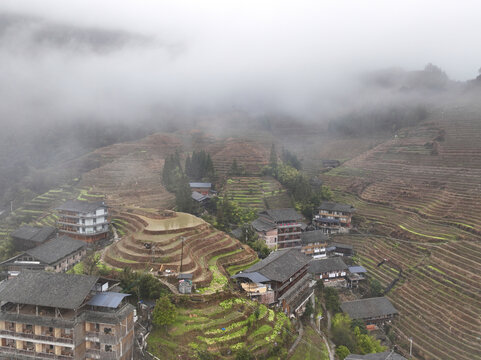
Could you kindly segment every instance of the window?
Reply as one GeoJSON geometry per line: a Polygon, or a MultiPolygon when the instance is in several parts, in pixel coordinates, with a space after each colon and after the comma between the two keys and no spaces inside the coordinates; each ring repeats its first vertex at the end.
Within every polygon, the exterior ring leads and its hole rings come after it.
{"type": "Polygon", "coordinates": [[[112,352],[112,345],[105,345],[105,351],[108,352],[112,352]]]}
{"type": "Polygon", "coordinates": [[[104,333],[107,334],[111,334],[112,333],[112,329],[110,328],[104,328],[104,333]]]}

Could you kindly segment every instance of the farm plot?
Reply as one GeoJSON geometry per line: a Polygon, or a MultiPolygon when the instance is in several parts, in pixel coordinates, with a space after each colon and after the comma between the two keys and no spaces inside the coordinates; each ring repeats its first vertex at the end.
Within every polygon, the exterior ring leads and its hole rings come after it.
{"type": "Polygon", "coordinates": [[[286,207],[291,206],[291,200],[286,191],[278,181],[271,177],[234,177],[229,179],[228,179],[223,192],[226,193],[229,199],[235,202],[240,206],[245,208],[261,210],[267,207],[271,208],[286,207]]]}
{"type": "Polygon", "coordinates": [[[241,266],[252,263],[257,257],[254,251],[226,234],[217,230],[201,219],[187,213],[176,213],[171,217],[163,217],[158,213],[135,208],[113,213],[113,223],[122,239],[108,247],[102,259],[110,266],[117,268],[123,268],[127,267],[136,270],[146,270],[156,272],[160,269],[164,270],[169,269],[175,272],[180,271],[181,256],[183,256],[182,263],[182,272],[192,274],[194,283],[201,292],[207,294],[222,290],[227,283],[224,266],[241,266]]]}
{"type": "Polygon", "coordinates": [[[186,307],[179,308],[176,319],[170,330],[166,332],[159,329],[151,333],[147,340],[149,351],[163,359],[176,359],[180,356],[184,358],[194,358],[197,350],[207,350],[228,359],[235,358],[235,353],[239,348],[244,347],[257,356],[264,354],[272,348],[275,343],[279,344],[283,342],[281,334],[291,327],[287,317],[282,313],[277,313],[263,305],[243,298],[234,297],[223,301],[214,301],[207,304],[192,304],[186,307]],[[258,309],[258,316],[256,320],[256,309],[258,309]]]}

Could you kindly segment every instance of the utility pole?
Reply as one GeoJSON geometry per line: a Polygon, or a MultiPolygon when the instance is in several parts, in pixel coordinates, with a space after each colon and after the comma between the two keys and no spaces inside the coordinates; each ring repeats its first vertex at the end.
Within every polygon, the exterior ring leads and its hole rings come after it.
{"type": "Polygon", "coordinates": [[[409,338],[410,344],[410,358],[412,358],[412,346],[413,342],[412,337],[409,338]]]}
{"type": "Polygon", "coordinates": [[[13,201],[14,200],[10,201],[11,209],[11,214],[13,211],[13,201]]]}
{"type": "Polygon", "coordinates": [[[181,247],[181,256],[180,269],[179,273],[182,273],[183,259],[183,253],[184,241],[184,237],[181,237],[182,244],[181,247]]]}

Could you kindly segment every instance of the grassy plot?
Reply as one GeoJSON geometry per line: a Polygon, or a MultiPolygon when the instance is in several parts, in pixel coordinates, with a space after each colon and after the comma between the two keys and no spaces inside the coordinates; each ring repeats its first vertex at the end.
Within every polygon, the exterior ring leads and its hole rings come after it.
{"type": "Polygon", "coordinates": [[[176,320],[168,331],[157,329],[152,332],[147,340],[149,351],[162,359],[193,358],[197,350],[207,350],[212,353],[219,355],[223,354],[223,358],[234,358],[236,350],[245,346],[253,355],[258,355],[264,352],[276,342],[281,345],[282,340],[280,334],[284,328],[290,324],[286,316],[282,313],[276,313],[265,306],[244,298],[231,298],[226,300],[213,302],[203,305],[196,304],[178,308],[176,320]],[[257,307],[259,309],[257,318],[256,313],[257,307]],[[230,352],[231,356],[224,356],[230,352]]]}
{"type": "Polygon", "coordinates": [[[196,291],[203,294],[212,293],[222,290],[225,285],[226,285],[228,281],[226,277],[221,273],[217,265],[217,260],[220,258],[229,256],[238,253],[242,251],[242,249],[238,249],[224,254],[218,255],[213,257],[209,260],[208,265],[209,270],[213,273],[213,278],[210,285],[207,287],[201,288],[196,291]]]}
{"type": "Polygon", "coordinates": [[[290,358],[290,360],[329,360],[328,352],[322,339],[311,326],[307,326],[304,332],[303,339],[297,347],[293,354],[290,358]]]}

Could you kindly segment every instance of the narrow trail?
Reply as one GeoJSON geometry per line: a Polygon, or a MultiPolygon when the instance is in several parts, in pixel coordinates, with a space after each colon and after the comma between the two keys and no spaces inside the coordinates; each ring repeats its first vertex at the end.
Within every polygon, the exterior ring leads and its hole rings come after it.
{"type": "Polygon", "coordinates": [[[331,349],[331,347],[329,341],[323,332],[320,331],[313,320],[311,320],[311,325],[314,330],[321,336],[327,349],[329,355],[329,359],[331,360],[335,360],[334,352],[331,349]]]}

